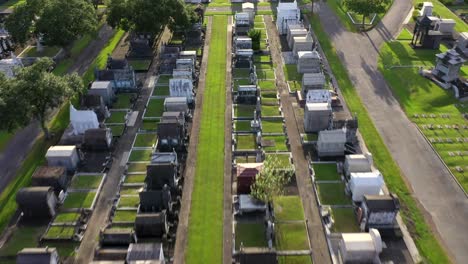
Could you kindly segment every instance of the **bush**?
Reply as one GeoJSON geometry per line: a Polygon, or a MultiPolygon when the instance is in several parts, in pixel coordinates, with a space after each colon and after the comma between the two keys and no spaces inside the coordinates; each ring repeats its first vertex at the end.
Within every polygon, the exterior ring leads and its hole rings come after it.
{"type": "Polygon", "coordinates": [[[415,22],[418,18],[420,14],[419,11],[420,10],[414,10],[412,16],[412,17],[415,22]]]}
{"type": "Polygon", "coordinates": [[[417,9],[421,10],[422,9],[423,3],[421,2],[422,3],[418,3],[415,8],[416,9],[417,9]]]}
{"type": "Polygon", "coordinates": [[[248,38],[249,36],[252,40],[252,49],[256,51],[261,49],[260,48],[261,32],[260,30],[250,29],[248,33],[248,38]]]}

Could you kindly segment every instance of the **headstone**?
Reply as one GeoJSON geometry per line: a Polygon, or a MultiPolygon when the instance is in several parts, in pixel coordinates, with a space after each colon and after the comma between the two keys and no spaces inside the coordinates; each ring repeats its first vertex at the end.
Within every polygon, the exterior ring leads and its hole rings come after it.
{"type": "Polygon", "coordinates": [[[432,70],[432,74],[436,76],[439,79],[445,82],[450,82],[454,81],[458,79],[460,70],[466,60],[462,58],[460,54],[453,49],[444,52],[436,55],[436,67],[432,70]]]}
{"type": "Polygon", "coordinates": [[[304,126],[305,132],[309,133],[314,132],[318,132],[329,128],[332,117],[332,109],[330,103],[306,103],[305,107],[304,118],[304,126]]]}

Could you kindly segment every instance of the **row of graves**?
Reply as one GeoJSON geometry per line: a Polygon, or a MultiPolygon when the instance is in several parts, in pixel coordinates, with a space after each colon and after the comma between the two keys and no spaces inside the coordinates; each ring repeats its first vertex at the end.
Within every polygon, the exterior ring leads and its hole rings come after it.
{"type": "Polygon", "coordinates": [[[197,79],[201,57],[197,57],[196,51],[183,51],[181,46],[164,45],[161,50],[160,75],[156,78],[143,115],[143,122],[136,135],[128,155],[125,172],[121,177],[121,181],[106,226],[101,229],[98,246],[95,252],[95,261],[118,261],[130,263],[137,260],[156,261],[163,263],[171,259],[174,254],[174,250],[180,203],[192,112],[194,104],[194,88],[197,84],[197,79]],[[166,58],[170,58],[175,63],[168,66],[166,58]]]}
{"type": "Polygon", "coordinates": [[[278,15],[277,26],[283,48],[283,55],[285,74],[291,94],[296,95],[298,101],[293,106],[297,123],[304,125],[299,127],[304,148],[309,153],[311,177],[319,205],[331,251],[333,263],[376,263],[381,260],[402,263],[413,262],[401,237],[396,219],[399,209],[398,198],[386,192],[385,184],[381,173],[373,167],[371,153],[363,154],[356,136],[358,124],[343,108],[328,74],[322,64],[322,60],[310,32],[304,27],[296,14],[297,6],[294,2],[278,6],[278,15]]]}
{"type": "MultiPolygon", "coordinates": [[[[273,203],[265,203],[254,198],[251,194],[251,187],[262,170],[266,159],[279,164],[282,173],[294,175],[294,169],[279,99],[275,74],[269,49],[265,23],[262,16],[253,16],[251,27],[265,32],[266,44],[259,52],[252,51],[252,40],[244,35],[236,28],[233,38],[232,86],[233,110],[232,122],[233,126],[232,138],[233,166],[233,173],[235,180],[233,187],[233,261],[237,263],[287,263],[291,260],[295,263],[311,263],[310,246],[300,196],[294,195],[276,197],[273,203]]],[[[238,22],[233,26],[238,27],[238,22]]]]}
{"type": "MultiPolygon", "coordinates": [[[[70,123],[63,134],[58,144],[49,148],[45,156],[47,166],[38,167],[32,176],[32,187],[23,188],[17,192],[16,199],[21,216],[17,228],[10,239],[14,243],[16,236],[24,236],[22,229],[30,231],[30,236],[34,236],[35,232],[28,230],[32,227],[43,230],[38,237],[31,237],[31,248],[26,248],[18,252],[17,263],[30,263],[37,258],[47,259],[47,263],[55,261],[68,261],[78,247],[89,224],[88,222],[107,176],[107,172],[111,166],[114,147],[120,136],[124,133],[127,126],[133,126],[138,113],[133,111],[138,90],[135,84],[135,76],[129,73],[132,86],[127,81],[127,86],[122,84],[120,79],[106,80],[97,80],[90,84],[86,95],[82,96],[79,109],[70,104],[70,123]]],[[[126,61],[109,58],[106,71],[125,68],[126,72],[131,70],[126,61]]],[[[16,245],[22,248],[26,245],[16,245]]],[[[98,70],[97,75],[102,76],[98,70]]]]}
{"type": "Polygon", "coordinates": [[[415,24],[411,41],[412,48],[439,50],[441,42],[448,46],[453,46],[453,48],[439,54],[435,55],[436,64],[434,68],[429,70],[420,69],[421,74],[435,83],[444,89],[449,90],[453,90],[455,98],[464,101],[468,100],[468,81],[460,76],[460,71],[465,62],[468,57],[468,32],[456,32],[455,29],[456,22],[452,19],[446,19],[435,16],[432,2],[423,2],[417,19],[415,24]]]}

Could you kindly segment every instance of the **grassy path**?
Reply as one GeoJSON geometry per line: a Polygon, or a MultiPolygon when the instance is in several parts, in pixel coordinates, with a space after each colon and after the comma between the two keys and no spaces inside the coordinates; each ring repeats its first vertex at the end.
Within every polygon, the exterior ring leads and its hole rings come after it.
{"type": "Polygon", "coordinates": [[[361,100],[348,75],[347,69],[343,65],[326,33],[323,29],[318,16],[309,16],[309,20],[314,32],[317,37],[331,67],[347,105],[352,113],[356,113],[359,121],[359,130],[362,135],[369,150],[373,154],[374,162],[385,177],[386,184],[390,191],[397,194],[402,204],[401,215],[405,222],[421,254],[428,263],[448,263],[450,262],[444,250],[426,222],[422,213],[403,179],[401,172],[383,141],[361,100]]]}
{"type": "Polygon", "coordinates": [[[197,154],[197,161],[189,222],[188,237],[188,244],[186,256],[186,263],[222,263],[223,206],[224,149],[224,141],[225,93],[227,29],[227,16],[214,16],[213,23],[206,79],[206,85],[204,94],[197,154]]]}

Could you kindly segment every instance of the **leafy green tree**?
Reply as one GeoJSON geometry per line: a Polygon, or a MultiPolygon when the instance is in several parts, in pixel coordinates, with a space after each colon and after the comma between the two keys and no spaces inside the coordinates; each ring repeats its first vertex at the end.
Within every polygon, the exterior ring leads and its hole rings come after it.
{"type": "Polygon", "coordinates": [[[0,85],[0,130],[6,130],[12,132],[14,129],[28,125],[31,119],[31,116],[29,112],[27,97],[25,96],[16,88],[14,79],[8,78],[2,73],[0,73],[0,83],[3,85],[0,85]]]}
{"type": "Polygon", "coordinates": [[[263,163],[263,168],[256,178],[255,183],[251,187],[251,194],[253,197],[266,203],[268,203],[272,201],[274,197],[280,195],[284,193],[284,186],[290,182],[293,173],[292,169],[285,169],[281,167],[281,164],[276,157],[268,156],[263,163]]]}
{"type": "Polygon", "coordinates": [[[113,27],[120,27],[126,30],[133,30],[137,32],[148,32],[156,35],[162,31],[166,25],[172,30],[179,29],[187,29],[196,17],[193,8],[189,8],[182,0],[110,0],[107,12],[107,23],[113,27]]]}
{"type": "Polygon", "coordinates": [[[358,14],[362,15],[362,28],[364,28],[365,24],[365,19],[371,15],[375,13],[381,13],[385,12],[386,8],[388,5],[390,0],[345,0],[344,2],[346,6],[349,10],[357,13],[358,14]]]}
{"type": "Polygon", "coordinates": [[[248,31],[248,38],[249,36],[252,40],[252,49],[255,50],[260,50],[261,32],[261,31],[256,29],[252,29],[248,31]]]}
{"type": "Polygon", "coordinates": [[[44,7],[36,24],[36,31],[41,33],[45,42],[47,45],[60,46],[64,48],[67,52],[70,45],[82,35],[94,32],[97,26],[97,16],[92,4],[85,0],[69,0],[65,1],[59,0],[50,0],[44,7]]]}
{"type": "Polygon", "coordinates": [[[41,58],[31,66],[19,69],[14,80],[14,89],[16,89],[16,93],[23,97],[22,104],[17,104],[16,108],[26,109],[28,116],[38,120],[44,133],[47,138],[50,136],[46,121],[48,111],[62,105],[65,100],[75,95],[84,93],[85,88],[80,77],[76,74],[61,76],[57,76],[49,71],[52,67],[54,62],[49,58],[41,58]]]}
{"type": "Polygon", "coordinates": [[[5,25],[14,41],[22,46],[26,44],[31,35],[33,28],[33,21],[35,14],[30,6],[26,2],[16,6],[13,13],[7,17],[5,25]]]}

